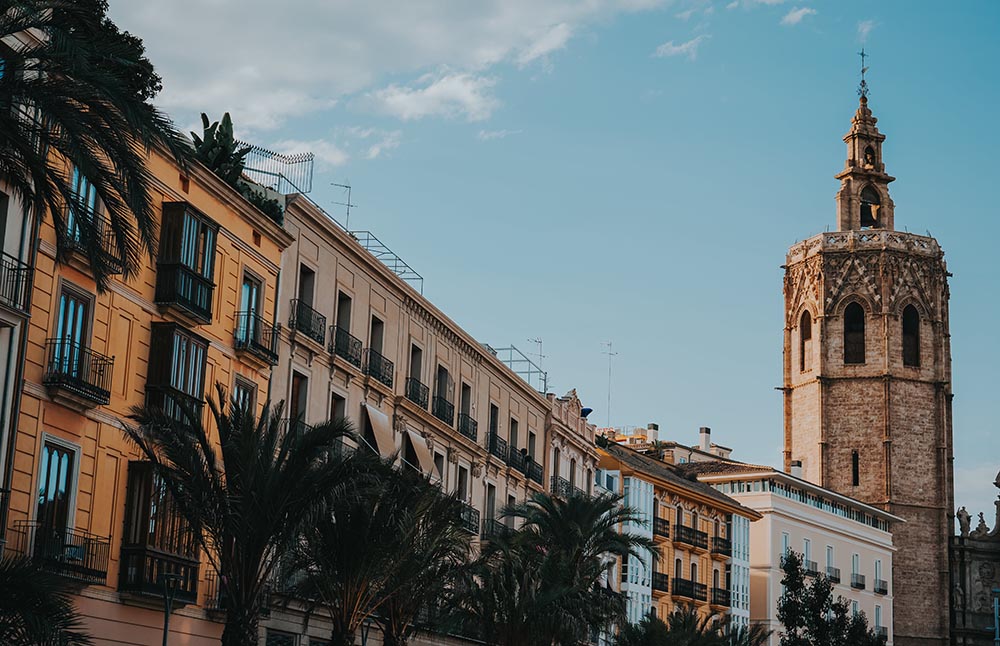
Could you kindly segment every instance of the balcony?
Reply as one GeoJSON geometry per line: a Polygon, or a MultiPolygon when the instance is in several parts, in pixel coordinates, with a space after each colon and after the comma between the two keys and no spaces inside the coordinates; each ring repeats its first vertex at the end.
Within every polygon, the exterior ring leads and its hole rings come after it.
{"type": "Polygon", "coordinates": [[[67,250],[89,259],[95,254],[111,275],[123,274],[124,264],[121,255],[117,249],[117,243],[113,231],[105,218],[92,208],[80,203],[76,203],[66,210],[64,235],[67,250]],[[82,228],[78,224],[86,220],[90,226],[82,228]]]}
{"type": "Polygon", "coordinates": [[[862,590],[866,588],[866,579],[865,575],[855,573],[851,575],[851,588],[859,590],[862,590]]]}
{"type": "Polygon", "coordinates": [[[429,396],[429,388],[417,379],[413,377],[407,377],[405,384],[405,395],[407,399],[416,404],[421,408],[426,410],[428,406],[429,396]]]}
{"type": "Polygon", "coordinates": [[[888,594],[888,582],[884,580],[879,579],[875,579],[873,583],[873,590],[875,594],[886,595],[888,594]]]}
{"type": "Polygon", "coordinates": [[[707,533],[699,531],[693,528],[681,525],[675,525],[673,539],[675,543],[685,544],[698,549],[707,550],[708,546],[708,537],[707,533]]]}
{"type": "Polygon", "coordinates": [[[652,529],[654,537],[659,536],[659,537],[668,538],[670,537],[670,522],[666,518],[654,517],[653,520],[652,529]]]}
{"type": "Polygon", "coordinates": [[[336,356],[340,357],[360,370],[362,366],[362,341],[350,334],[349,331],[337,325],[333,325],[330,329],[331,341],[329,351],[336,356]]]}
{"type": "Polygon", "coordinates": [[[120,558],[119,591],[141,596],[162,599],[164,592],[164,575],[171,575],[175,577],[175,604],[193,604],[197,602],[198,586],[199,560],[164,551],[151,546],[122,544],[120,558]]]}
{"type": "Polygon", "coordinates": [[[504,463],[506,463],[508,459],[508,442],[495,433],[490,433],[489,437],[488,448],[490,454],[500,459],[504,463]]]}
{"type": "Polygon", "coordinates": [[[808,560],[803,560],[803,567],[805,571],[806,576],[815,577],[819,575],[818,565],[816,561],[808,560]]]}
{"type": "Polygon", "coordinates": [[[200,398],[191,395],[169,385],[163,385],[147,383],[146,390],[146,405],[159,410],[172,419],[187,424],[189,414],[196,420],[201,420],[204,403],[200,398]]]}
{"type": "Polygon", "coordinates": [[[574,496],[580,496],[585,495],[584,491],[573,485],[571,482],[560,476],[552,476],[550,482],[550,491],[553,495],[566,498],[574,496]]]}
{"type": "Polygon", "coordinates": [[[527,473],[529,459],[526,452],[514,449],[513,450],[508,447],[508,460],[507,462],[510,467],[523,474],[527,473]]]}
{"type": "Polygon", "coordinates": [[[711,604],[716,606],[725,607],[731,607],[731,591],[726,589],[713,587],[712,592],[711,604]]]}
{"type": "Polygon", "coordinates": [[[256,311],[243,311],[236,314],[236,327],[234,337],[234,346],[237,351],[246,352],[269,365],[274,366],[278,364],[278,341],[280,334],[280,325],[276,326],[266,323],[256,311]]]}
{"type": "Polygon", "coordinates": [[[485,540],[501,540],[513,536],[514,530],[499,519],[489,519],[483,522],[481,537],[485,540]]]}
{"type": "Polygon", "coordinates": [[[69,339],[48,338],[46,342],[46,367],[42,382],[55,397],[63,396],[72,404],[85,408],[109,404],[112,370],[114,359],[105,356],[69,339]]]}
{"type": "Polygon", "coordinates": [[[719,537],[713,537],[711,544],[711,552],[713,555],[717,555],[725,557],[732,557],[732,544],[730,539],[719,537]]]}
{"type": "Polygon", "coordinates": [[[467,503],[461,503],[460,518],[463,529],[474,535],[478,535],[480,530],[480,512],[476,509],[467,503]]]}
{"type": "Polygon", "coordinates": [[[432,414],[450,427],[454,422],[454,413],[455,409],[454,404],[443,397],[435,396],[432,401],[432,414]]]}
{"type": "Polygon", "coordinates": [[[158,306],[175,308],[186,314],[199,324],[209,324],[212,319],[212,300],[215,284],[209,279],[181,263],[161,263],[157,263],[157,276],[154,300],[158,306]]]}
{"type": "Polygon", "coordinates": [[[458,418],[458,430],[460,434],[466,437],[474,442],[478,441],[478,425],[475,419],[465,413],[459,413],[458,418]]]}
{"type": "Polygon", "coordinates": [[[74,529],[55,528],[35,521],[16,521],[11,530],[13,551],[28,558],[46,571],[87,584],[103,585],[106,583],[110,549],[109,539],[74,529]]]}
{"type": "Polygon", "coordinates": [[[668,593],[670,592],[669,581],[669,576],[665,573],[653,571],[651,575],[651,586],[653,590],[668,593]]]}
{"type": "Polygon", "coordinates": [[[674,577],[672,584],[672,594],[675,596],[684,597],[700,601],[707,601],[707,589],[705,585],[693,581],[674,577]]]}
{"type": "Polygon", "coordinates": [[[531,460],[528,465],[528,478],[541,486],[543,483],[543,470],[542,465],[532,459],[531,460]]]}
{"type": "Polygon", "coordinates": [[[321,345],[325,345],[326,317],[312,308],[310,304],[300,299],[292,299],[290,307],[289,327],[321,345]]]}
{"type": "Polygon", "coordinates": [[[31,269],[28,265],[13,257],[6,254],[0,254],[0,305],[4,306],[27,315],[30,303],[30,289],[31,269]]]}
{"type": "MultiPolygon", "coordinates": [[[[205,575],[205,599],[204,608],[209,611],[223,612],[227,609],[228,595],[223,581],[215,571],[211,570],[205,575]]],[[[260,603],[260,617],[269,619],[270,613],[272,585],[265,585],[260,603]]]]}
{"type": "Polygon", "coordinates": [[[364,352],[364,372],[372,378],[391,389],[393,385],[394,369],[394,365],[392,361],[386,358],[377,351],[371,348],[367,348],[364,352]]]}
{"type": "Polygon", "coordinates": [[[884,626],[876,626],[874,629],[877,637],[884,639],[888,639],[888,628],[884,626]]]}
{"type": "Polygon", "coordinates": [[[826,571],[826,577],[833,583],[838,585],[841,581],[841,574],[840,569],[832,566],[827,566],[826,571]]]}

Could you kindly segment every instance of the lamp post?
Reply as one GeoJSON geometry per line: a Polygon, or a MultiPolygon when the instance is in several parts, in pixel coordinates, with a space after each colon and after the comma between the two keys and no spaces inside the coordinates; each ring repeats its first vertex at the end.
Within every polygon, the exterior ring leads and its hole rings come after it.
{"type": "Polygon", "coordinates": [[[168,646],[169,622],[177,587],[177,582],[183,577],[175,573],[165,573],[160,576],[163,586],[164,610],[164,621],[163,638],[162,642],[163,646],[168,646]]]}

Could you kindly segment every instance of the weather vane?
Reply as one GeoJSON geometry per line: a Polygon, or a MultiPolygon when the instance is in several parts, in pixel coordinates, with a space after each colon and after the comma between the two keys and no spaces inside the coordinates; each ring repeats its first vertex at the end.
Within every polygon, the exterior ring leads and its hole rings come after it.
{"type": "Polygon", "coordinates": [[[862,67],[861,68],[861,80],[858,91],[859,96],[863,98],[867,98],[869,89],[865,77],[865,75],[869,68],[865,64],[865,60],[869,55],[866,54],[864,48],[862,48],[861,52],[858,53],[861,58],[862,67]]]}

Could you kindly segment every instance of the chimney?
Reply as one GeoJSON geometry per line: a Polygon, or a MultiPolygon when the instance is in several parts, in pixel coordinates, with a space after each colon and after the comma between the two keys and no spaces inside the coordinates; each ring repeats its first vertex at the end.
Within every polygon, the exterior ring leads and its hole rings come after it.
{"type": "Polygon", "coordinates": [[[658,433],[659,427],[657,423],[647,423],[647,441],[652,442],[658,441],[658,433]]]}
{"type": "Polygon", "coordinates": [[[700,427],[700,443],[699,448],[703,451],[707,452],[710,450],[711,440],[711,429],[708,427],[700,427]]]}
{"type": "Polygon", "coordinates": [[[802,478],[802,464],[801,460],[794,460],[790,462],[790,475],[797,478],[802,478]]]}

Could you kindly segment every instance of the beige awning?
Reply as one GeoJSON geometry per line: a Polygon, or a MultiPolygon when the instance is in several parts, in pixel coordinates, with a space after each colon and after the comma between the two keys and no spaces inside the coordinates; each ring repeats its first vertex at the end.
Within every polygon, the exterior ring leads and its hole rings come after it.
{"type": "Polygon", "coordinates": [[[439,477],[435,472],[434,460],[426,441],[422,436],[411,428],[407,428],[407,433],[411,442],[419,462],[420,469],[427,477],[439,477]]]}
{"type": "Polygon", "coordinates": [[[372,406],[364,404],[377,446],[377,450],[382,457],[388,457],[393,455],[396,451],[393,433],[391,423],[389,417],[384,413],[372,406]]]}

